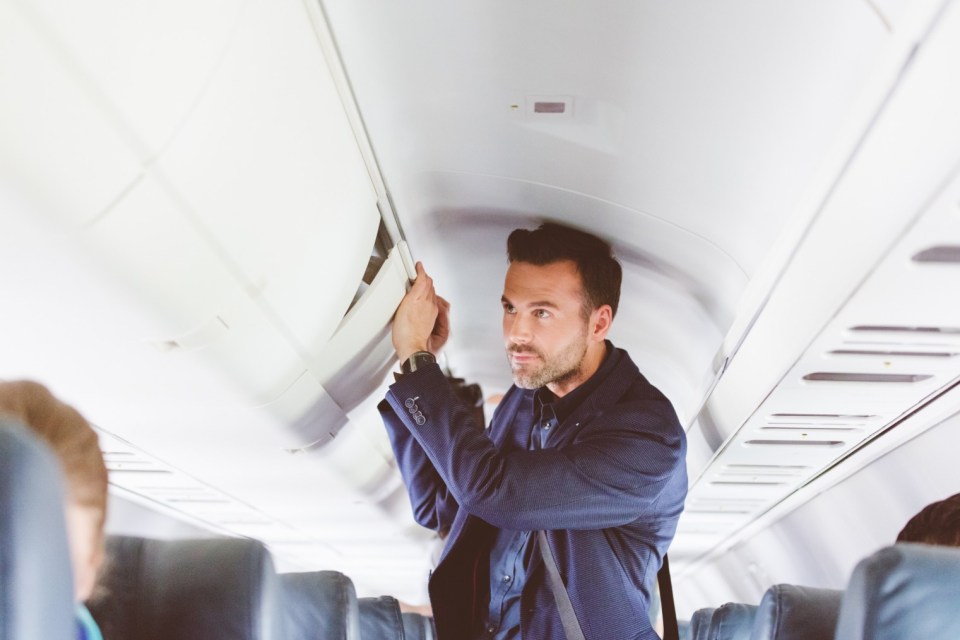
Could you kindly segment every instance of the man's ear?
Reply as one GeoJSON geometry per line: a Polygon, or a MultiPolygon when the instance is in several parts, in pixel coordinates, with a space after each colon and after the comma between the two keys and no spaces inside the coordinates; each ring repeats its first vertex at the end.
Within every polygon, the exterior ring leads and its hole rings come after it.
{"type": "Polygon", "coordinates": [[[613,318],[613,313],[610,305],[602,305],[592,312],[590,318],[590,338],[596,342],[601,342],[605,340],[611,326],[613,318]]]}

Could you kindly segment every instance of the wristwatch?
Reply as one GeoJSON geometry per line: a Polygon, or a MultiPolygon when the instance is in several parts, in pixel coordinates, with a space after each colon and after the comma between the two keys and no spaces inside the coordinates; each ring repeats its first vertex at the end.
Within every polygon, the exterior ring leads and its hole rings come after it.
{"type": "Polygon", "coordinates": [[[417,351],[411,355],[408,359],[401,363],[401,370],[402,374],[408,374],[426,366],[426,365],[436,363],[436,359],[434,355],[427,351],[417,351]]]}

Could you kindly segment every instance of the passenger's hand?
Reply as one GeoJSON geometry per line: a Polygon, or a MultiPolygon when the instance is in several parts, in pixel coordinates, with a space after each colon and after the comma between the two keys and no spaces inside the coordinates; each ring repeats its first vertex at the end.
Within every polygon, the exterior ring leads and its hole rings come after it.
{"type": "Polygon", "coordinates": [[[393,345],[400,360],[405,360],[418,351],[429,351],[436,355],[449,338],[449,304],[436,294],[432,280],[426,273],[421,263],[416,264],[417,277],[413,285],[400,304],[394,316],[392,332],[393,345]]]}

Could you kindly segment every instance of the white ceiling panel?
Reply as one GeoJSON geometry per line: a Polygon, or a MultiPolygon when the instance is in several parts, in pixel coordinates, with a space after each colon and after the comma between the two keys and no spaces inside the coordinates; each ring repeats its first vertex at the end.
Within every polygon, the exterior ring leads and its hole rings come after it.
{"type": "Polygon", "coordinates": [[[753,271],[838,131],[888,33],[867,4],[861,1],[682,3],[607,2],[602,12],[589,3],[445,3],[422,0],[405,4],[325,1],[353,86],[402,220],[436,215],[430,207],[410,200],[410,177],[424,170],[468,172],[555,185],[660,217],[704,237],[726,250],[748,273],[753,271]],[[530,117],[523,108],[529,95],[570,95],[575,103],[572,117],[530,117]]]}
{"type": "Polygon", "coordinates": [[[13,2],[0,3],[0,158],[0,185],[19,198],[37,214],[63,222],[68,229],[87,223],[108,208],[141,173],[139,159],[127,140],[115,130],[114,124],[84,77],[76,72],[72,59],[28,12],[24,12],[13,2]]]}
{"type": "Polygon", "coordinates": [[[145,160],[154,157],[173,136],[184,119],[195,106],[213,77],[234,34],[245,3],[241,0],[223,0],[150,2],[145,0],[95,0],[79,3],[66,0],[30,0],[19,3],[57,44],[75,74],[87,83],[109,109],[116,122],[137,142],[137,150],[145,160]]]}

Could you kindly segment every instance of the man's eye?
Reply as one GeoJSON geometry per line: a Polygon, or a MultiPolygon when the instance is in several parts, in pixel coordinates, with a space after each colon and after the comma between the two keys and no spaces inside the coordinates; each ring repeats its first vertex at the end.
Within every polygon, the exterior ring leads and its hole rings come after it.
{"type": "Polygon", "coordinates": [[[509,314],[513,314],[517,311],[516,310],[513,306],[508,304],[504,304],[503,306],[505,313],[509,314]]]}
{"type": "Polygon", "coordinates": [[[540,319],[545,319],[551,317],[551,313],[545,310],[541,309],[534,312],[536,313],[536,317],[540,319]]]}

